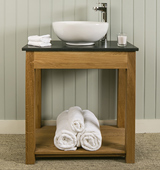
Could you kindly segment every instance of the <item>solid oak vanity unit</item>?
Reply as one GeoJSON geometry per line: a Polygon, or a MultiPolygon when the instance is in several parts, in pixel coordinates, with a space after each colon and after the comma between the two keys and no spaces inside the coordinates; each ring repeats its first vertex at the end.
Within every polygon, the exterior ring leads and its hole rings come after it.
{"type": "Polygon", "coordinates": [[[135,163],[135,61],[136,57],[135,53],[139,49],[128,42],[126,47],[119,48],[116,41],[98,42],[92,46],[67,46],[64,42],[58,41],[52,41],[52,46],[43,48],[25,45],[21,50],[26,51],[26,164],[34,164],[36,157],[126,157],[126,163],[135,163]],[[61,151],[55,147],[53,141],[55,126],[45,126],[41,127],[41,69],[118,69],[118,81],[117,122],[117,126],[101,126],[102,138],[103,139],[102,146],[98,151],[87,151],[79,147],[76,151],[61,151]]]}

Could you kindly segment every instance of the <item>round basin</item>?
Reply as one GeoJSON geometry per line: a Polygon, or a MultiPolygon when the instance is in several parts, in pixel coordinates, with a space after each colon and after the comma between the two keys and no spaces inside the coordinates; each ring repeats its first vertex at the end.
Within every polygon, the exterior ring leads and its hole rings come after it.
{"type": "Polygon", "coordinates": [[[66,42],[66,44],[71,45],[92,45],[97,41],[98,41],[104,37],[108,30],[108,28],[109,24],[105,22],[99,22],[81,21],[57,21],[59,22],[54,22],[52,23],[53,29],[55,33],[59,39],[66,42]]]}

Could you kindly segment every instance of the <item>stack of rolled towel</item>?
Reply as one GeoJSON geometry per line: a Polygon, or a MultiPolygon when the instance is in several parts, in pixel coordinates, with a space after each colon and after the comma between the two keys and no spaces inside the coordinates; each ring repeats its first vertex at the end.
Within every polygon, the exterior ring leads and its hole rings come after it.
{"type": "Polygon", "coordinates": [[[66,110],[61,113],[57,118],[57,123],[56,130],[54,138],[54,143],[57,148],[61,150],[76,150],[78,146],[79,147],[83,147],[85,149],[90,151],[94,151],[98,150],[101,146],[102,142],[102,138],[100,130],[99,122],[95,115],[90,111],[88,110],[82,110],[79,106],[75,106],[70,108],[68,109],[70,110],[66,110]]]}
{"type": "Polygon", "coordinates": [[[36,35],[30,36],[28,38],[28,45],[39,46],[40,47],[51,46],[51,42],[50,44],[51,39],[49,34],[40,36],[36,35]]]}

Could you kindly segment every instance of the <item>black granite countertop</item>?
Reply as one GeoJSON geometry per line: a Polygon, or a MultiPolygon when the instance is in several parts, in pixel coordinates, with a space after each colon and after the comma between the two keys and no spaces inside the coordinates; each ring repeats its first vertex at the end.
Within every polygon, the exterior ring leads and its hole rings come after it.
{"type": "Polygon", "coordinates": [[[118,47],[117,45],[117,41],[111,41],[103,42],[99,41],[94,44],[96,45],[86,46],[74,46],[66,45],[66,43],[61,41],[51,41],[51,44],[53,45],[46,47],[38,47],[29,45],[25,45],[22,49],[22,51],[54,51],[110,51],[115,52],[113,51],[120,52],[134,52],[139,50],[138,48],[128,42],[127,41],[127,46],[123,47],[118,47]]]}

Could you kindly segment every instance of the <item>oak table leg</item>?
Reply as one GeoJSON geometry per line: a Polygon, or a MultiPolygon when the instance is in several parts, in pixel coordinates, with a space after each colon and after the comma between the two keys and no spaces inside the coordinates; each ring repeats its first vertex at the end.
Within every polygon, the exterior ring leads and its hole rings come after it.
{"type": "Polygon", "coordinates": [[[117,110],[117,127],[120,128],[124,128],[125,126],[125,120],[126,104],[126,69],[119,69],[118,74],[118,90],[117,105],[118,105],[117,110]]]}
{"type": "Polygon", "coordinates": [[[135,52],[131,52],[129,53],[128,54],[128,61],[127,78],[127,101],[126,112],[125,129],[125,137],[126,155],[126,163],[134,163],[135,161],[135,52]]]}
{"type": "Polygon", "coordinates": [[[41,128],[41,69],[36,69],[35,72],[35,92],[36,90],[35,99],[35,118],[36,128],[41,128]]]}
{"type": "Polygon", "coordinates": [[[27,52],[26,55],[26,95],[25,93],[26,97],[26,164],[34,164],[35,162],[35,121],[34,106],[35,98],[34,100],[35,90],[34,92],[35,86],[35,72],[34,67],[32,61],[33,63],[34,57],[33,52],[27,52]]]}

